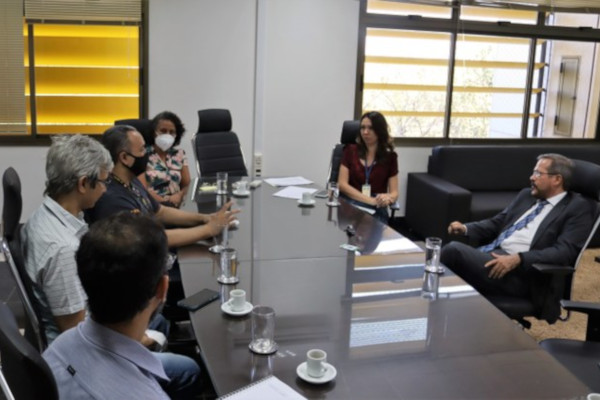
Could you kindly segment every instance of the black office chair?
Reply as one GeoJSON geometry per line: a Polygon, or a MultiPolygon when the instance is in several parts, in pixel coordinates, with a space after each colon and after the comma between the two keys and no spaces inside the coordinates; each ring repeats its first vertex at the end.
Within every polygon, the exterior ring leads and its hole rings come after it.
{"type": "Polygon", "coordinates": [[[10,309],[5,303],[0,303],[0,355],[3,374],[13,397],[18,400],[59,399],[57,385],[51,370],[41,355],[20,333],[15,318],[10,309]]]}
{"type": "Polygon", "coordinates": [[[47,347],[47,339],[41,321],[41,311],[34,296],[33,283],[26,271],[21,243],[20,232],[21,226],[20,221],[22,210],[21,183],[18,175],[14,168],[10,167],[4,172],[2,181],[3,193],[2,224],[4,228],[2,244],[2,250],[10,267],[11,273],[17,285],[18,292],[26,314],[25,329],[25,336],[30,342],[35,347],[41,352],[47,347]]]}
{"type": "Polygon", "coordinates": [[[231,131],[232,125],[231,113],[227,109],[207,109],[198,111],[199,123],[198,131],[192,139],[192,143],[195,155],[197,171],[199,177],[215,176],[217,172],[227,172],[231,176],[248,176],[248,173],[239,140],[236,134],[231,131]]]}
{"type": "Polygon", "coordinates": [[[152,124],[150,119],[140,118],[134,118],[132,119],[125,119],[117,120],[113,123],[116,125],[129,125],[133,127],[142,134],[146,145],[153,145],[155,136],[152,130],[152,124]]]}
{"type": "Polygon", "coordinates": [[[535,273],[539,274],[539,280],[546,283],[539,290],[543,292],[532,293],[531,298],[521,298],[506,296],[489,296],[488,298],[494,305],[511,318],[516,320],[527,329],[531,327],[531,323],[523,318],[532,317],[546,321],[551,324],[555,323],[558,319],[567,320],[571,314],[567,308],[566,316],[561,317],[561,300],[570,300],[573,276],[586,248],[592,239],[600,223],[600,166],[590,162],[579,160],[572,160],[576,163],[570,190],[581,194],[588,200],[592,213],[590,217],[594,222],[593,227],[573,266],[564,266],[545,264],[533,264],[535,273]]]}
{"type": "Polygon", "coordinates": [[[550,353],[554,357],[574,375],[595,392],[600,392],[600,304],[585,302],[561,301],[561,306],[565,309],[571,311],[584,313],[588,315],[587,328],[585,341],[570,339],[547,339],[540,342],[540,346],[550,353]]]}
{"type": "MultiPolygon", "coordinates": [[[[336,144],[333,149],[330,164],[327,181],[327,183],[332,182],[338,182],[339,171],[343,156],[343,152],[346,145],[356,143],[356,139],[360,132],[360,121],[356,120],[348,120],[343,122],[342,132],[340,138],[340,143],[336,144]]],[[[390,210],[390,219],[395,218],[395,212],[400,209],[398,202],[396,202],[389,206],[390,210]]]]}

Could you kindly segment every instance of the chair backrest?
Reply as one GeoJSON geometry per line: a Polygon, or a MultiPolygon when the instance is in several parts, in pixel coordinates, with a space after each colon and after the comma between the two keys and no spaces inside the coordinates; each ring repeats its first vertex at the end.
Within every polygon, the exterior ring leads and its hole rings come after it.
{"type": "Polygon", "coordinates": [[[210,176],[215,176],[217,172],[227,172],[232,176],[248,176],[248,173],[239,140],[236,134],[231,131],[232,124],[230,110],[222,109],[207,109],[198,111],[199,123],[198,131],[192,139],[192,143],[195,155],[197,171],[198,175],[203,177],[210,176]]]}
{"type": "MultiPolygon", "coordinates": [[[[600,165],[588,161],[573,159],[575,165],[570,190],[580,194],[589,200],[593,215],[592,216],[594,223],[591,231],[575,262],[574,267],[576,269],[580,262],[587,247],[594,237],[600,222],[600,165]]],[[[573,279],[573,275],[568,275],[565,287],[565,292],[562,299],[571,299],[571,294],[573,279]]]]}
{"type": "Polygon", "coordinates": [[[59,398],[56,382],[51,370],[41,355],[20,333],[14,316],[8,306],[4,303],[0,303],[0,354],[3,374],[14,398],[20,400],[55,399],[59,398]]]}
{"type": "Polygon", "coordinates": [[[344,147],[348,144],[356,143],[356,138],[360,131],[360,121],[352,120],[348,120],[343,123],[342,132],[340,138],[340,143],[335,145],[332,151],[332,155],[328,174],[327,183],[332,182],[338,182],[339,170],[342,160],[344,147]]]}
{"type": "Polygon", "coordinates": [[[154,133],[152,130],[152,124],[150,119],[140,118],[133,118],[131,119],[125,119],[117,120],[113,123],[116,125],[129,125],[135,128],[141,133],[144,138],[146,145],[154,145],[154,133]]]}
{"type": "Polygon", "coordinates": [[[3,200],[2,221],[4,229],[4,239],[1,244],[1,249],[5,256],[16,284],[26,315],[25,337],[41,352],[48,346],[45,331],[41,325],[40,320],[41,312],[33,290],[33,284],[25,268],[20,232],[21,226],[20,221],[22,210],[21,183],[18,173],[11,166],[3,173],[3,200]]]}

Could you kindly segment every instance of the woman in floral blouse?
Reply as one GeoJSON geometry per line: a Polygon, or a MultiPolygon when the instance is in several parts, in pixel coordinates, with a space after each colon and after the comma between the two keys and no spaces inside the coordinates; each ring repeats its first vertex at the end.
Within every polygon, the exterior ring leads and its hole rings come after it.
{"type": "Polygon", "coordinates": [[[164,111],[155,116],[152,121],[152,129],[154,133],[154,143],[147,143],[147,152],[149,156],[146,172],[138,177],[151,194],[153,198],[162,204],[175,207],[180,207],[184,200],[190,183],[190,176],[187,158],[183,149],[177,148],[185,131],[184,127],[178,116],[169,111],[164,111]]]}

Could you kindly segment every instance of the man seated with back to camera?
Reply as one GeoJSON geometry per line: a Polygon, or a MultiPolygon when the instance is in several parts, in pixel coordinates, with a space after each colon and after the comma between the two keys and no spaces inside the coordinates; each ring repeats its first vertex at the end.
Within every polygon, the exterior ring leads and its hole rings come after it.
{"type": "Polygon", "coordinates": [[[468,236],[470,241],[482,247],[476,248],[457,242],[452,242],[443,247],[441,254],[441,261],[476,289],[484,296],[497,295],[504,295],[527,298],[532,296],[536,284],[541,284],[540,280],[535,278],[532,263],[546,263],[560,265],[573,265],[591,230],[594,206],[577,193],[568,192],[571,184],[574,164],[570,159],[558,154],[543,154],[537,157],[537,163],[530,177],[531,188],[522,190],[508,207],[494,217],[485,220],[463,224],[458,221],[452,222],[447,229],[450,234],[468,236]]]}
{"type": "Polygon", "coordinates": [[[174,248],[189,244],[212,237],[220,233],[226,225],[235,220],[235,214],[240,211],[230,211],[233,202],[228,202],[214,214],[206,214],[190,212],[167,206],[162,205],[153,198],[138,179],[137,176],[146,171],[148,157],[143,137],[135,128],[125,125],[119,125],[110,128],[103,133],[101,141],[111,155],[114,164],[114,168],[111,175],[112,180],[108,185],[107,190],[100,198],[92,209],[86,211],[86,220],[92,223],[120,211],[127,211],[155,217],[167,227],[174,226],[183,228],[166,229],[169,247],[174,248]]]}
{"type": "MultiPolygon", "coordinates": [[[[60,334],[84,320],[87,311],[86,296],[79,278],[75,261],[75,255],[80,243],[80,239],[89,229],[82,217],[82,212],[93,206],[106,189],[113,165],[109,152],[99,143],[90,137],[79,135],[54,136],[46,157],[46,189],[43,203],[32,215],[21,231],[25,267],[34,287],[34,304],[41,314],[40,324],[50,345],[60,334]]],[[[200,375],[200,369],[193,359],[179,354],[154,352],[154,357],[160,360],[171,381],[163,381],[170,393],[186,392],[190,386],[194,386],[200,375]]],[[[156,315],[149,326],[167,335],[169,324],[161,315],[156,315]]],[[[144,335],[141,342],[149,347],[155,345],[153,340],[144,335]]]]}
{"type": "Polygon", "coordinates": [[[166,236],[163,227],[150,218],[124,212],[107,218],[93,225],[83,237],[76,254],[77,270],[88,299],[90,315],[84,322],[60,335],[43,354],[55,377],[61,399],[105,398],[124,399],[128,398],[151,399],[169,399],[161,387],[168,379],[161,364],[140,342],[149,322],[165,301],[169,283],[167,272],[168,253],[166,236]]]}

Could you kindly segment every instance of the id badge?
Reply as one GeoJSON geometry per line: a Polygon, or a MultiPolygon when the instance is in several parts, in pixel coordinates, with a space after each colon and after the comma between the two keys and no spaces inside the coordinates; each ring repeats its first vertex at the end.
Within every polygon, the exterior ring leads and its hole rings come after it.
{"type": "Polygon", "coordinates": [[[371,186],[368,184],[366,184],[362,186],[362,193],[367,196],[370,197],[371,197],[371,186]]]}

